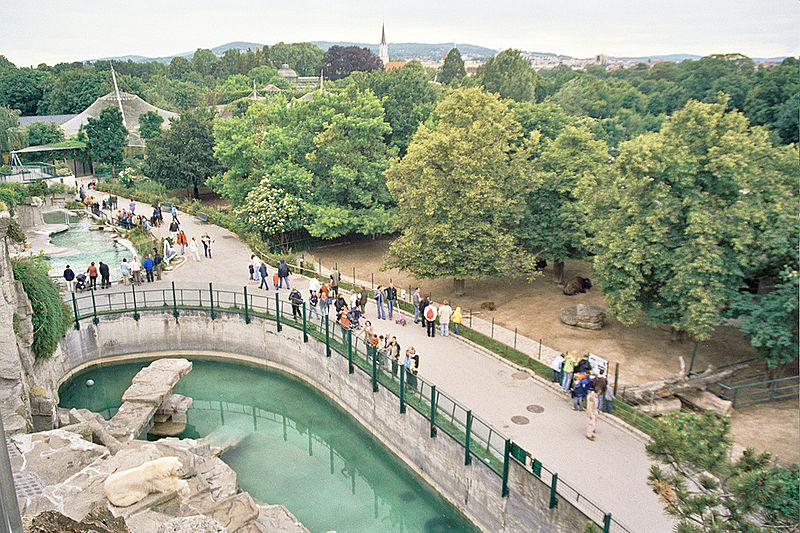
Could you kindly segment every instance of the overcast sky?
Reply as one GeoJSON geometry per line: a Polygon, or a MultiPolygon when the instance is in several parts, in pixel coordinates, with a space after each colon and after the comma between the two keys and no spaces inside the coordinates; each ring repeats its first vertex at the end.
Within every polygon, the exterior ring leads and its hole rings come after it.
{"type": "Polygon", "coordinates": [[[14,2],[2,0],[6,8],[0,20],[0,53],[19,66],[132,54],[161,56],[238,41],[266,43],[320,40],[378,43],[381,21],[385,21],[388,42],[467,43],[500,49],[513,48],[588,57],[603,53],[614,56],[641,56],[675,53],[705,54],[739,52],[754,57],[800,55],[800,0],[460,0],[407,0],[387,3],[359,0],[294,0],[290,2],[239,0],[150,1],[82,0],[77,2],[43,1],[14,2]]]}

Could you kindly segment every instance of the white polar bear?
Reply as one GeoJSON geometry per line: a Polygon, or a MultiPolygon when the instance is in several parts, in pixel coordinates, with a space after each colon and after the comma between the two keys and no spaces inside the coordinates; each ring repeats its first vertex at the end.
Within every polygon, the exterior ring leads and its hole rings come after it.
{"type": "Polygon", "coordinates": [[[127,507],[141,500],[149,494],[155,492],[161,492],[176,491],[185,497],[189,492],[188,482],[179,478],[182,465],[177,457],[171,456],[161,458],[146,462],[137,467],[113,473],[107,477],[104,483],[104,491],[109,501],[114,505],[120,507],[127,507]]]}

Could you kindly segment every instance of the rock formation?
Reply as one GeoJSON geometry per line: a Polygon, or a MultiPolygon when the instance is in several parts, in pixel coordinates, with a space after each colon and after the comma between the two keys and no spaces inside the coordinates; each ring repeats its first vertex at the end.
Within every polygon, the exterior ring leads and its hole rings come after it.
{"type": "Polygon", "coordinates": [[[603,328],[605,320],[605,309],[601,307],[581,304],[576,305],[578,306],[561,309],[560,321],[567,325],[579,327],[585,329],[598,330],[603,328]]]}

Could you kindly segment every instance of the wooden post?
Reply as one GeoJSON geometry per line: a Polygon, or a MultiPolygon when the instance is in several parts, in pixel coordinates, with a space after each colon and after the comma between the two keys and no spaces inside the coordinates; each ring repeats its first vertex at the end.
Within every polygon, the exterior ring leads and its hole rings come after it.
{"type": "Polygon", "coordinates": [[[618,362],[615,363],[614,384],[614,391],[613,391],[616,395],[617,391],[618,385],[619,363],[618,362]]]}

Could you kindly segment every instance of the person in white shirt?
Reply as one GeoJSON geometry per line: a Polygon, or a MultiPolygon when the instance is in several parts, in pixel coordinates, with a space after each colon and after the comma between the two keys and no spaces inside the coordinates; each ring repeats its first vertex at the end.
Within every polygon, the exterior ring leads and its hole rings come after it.
{"type": "Polygon", "coordinates": [[[449,336],[449,324],[450,318],[452,314],[452,309],[449,305],[448,301],[446,299],[443,305],[439,308],[438,312],[440,328],[440,336],[449,336]]]}
{"type": "Polygon", "coordinates": [[[558,383],[560,375],[565,359],[564,355],[559,353],[553,360],[551,364],[552,376],[552,381],[558,383]]]}
{"type": "Polygon", "coordinates": [[[132,263],[131,261],[130,269],[134,283],[140,284],[142,282],[141,277],[141,265],[138,260],[138,256],[134,256],[132,263]]]}
{"type": "Polygon", "coordinates": [[[189,250],[192,255],[193,253],[194,259],[195,261],[200,262],[201,260],[199,254],[199,247],[195,237],[192,237],[192,238],[189,244],[189,250]]]}
{"type": "Polygon", "coordinates": [[[319,281],[316,277],[312,277],[310,281],[309,282],[309,292],[312,293],[318,293],[321,287],[321,285],[319,281]]]}
{"type": "Polygon", "coordinates": [[[423,314],[427,328],[427,336],[431,337],[435,337],[435,322],[437,315],[437,309],[435,305],[431,302],[424,308],[423,314]]]}

